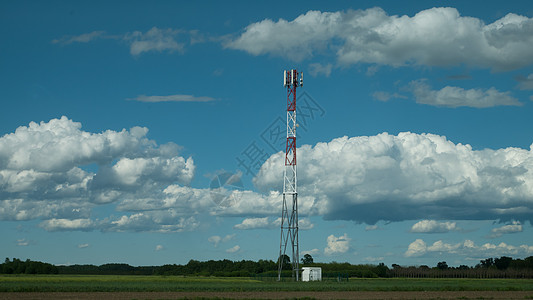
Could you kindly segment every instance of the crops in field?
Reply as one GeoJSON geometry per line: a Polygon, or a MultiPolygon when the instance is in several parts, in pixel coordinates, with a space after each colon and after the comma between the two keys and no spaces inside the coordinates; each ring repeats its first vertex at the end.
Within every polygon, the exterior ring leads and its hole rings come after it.
{"type": "Polygon", "coordinates": [[[187,277],[171,276],[155,276],[81,275],[5,275],[0,277],[0,292],[201,292],[242,292],[311,291],[533,291],[533,280],[527,279],[412,279],[408,278],[374,279],[351,279],[347,282],[275,282],[244,278],[187,277]]]}

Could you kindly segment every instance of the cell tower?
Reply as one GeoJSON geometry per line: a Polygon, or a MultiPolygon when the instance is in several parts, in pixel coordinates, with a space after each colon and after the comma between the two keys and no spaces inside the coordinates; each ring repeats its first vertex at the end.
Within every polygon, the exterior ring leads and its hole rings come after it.
{"type": "Polygon", "coordinates": [[[299,72],[295,69],[288,71],[284,71],[284,87],[287,87],[287,130],[285,160],[283,194],[281,221],[281,229],[280,246],[278,268],[278,281],[281,280],[281,275],[288,244],[290,244],[292,253],[291,259],[292,265],[292,276],[297,282],[299,279],[299,252],[298,229],[298,212],[297,189],[296,140],[296,88],[303,85],[303,72],[299,72]]]}

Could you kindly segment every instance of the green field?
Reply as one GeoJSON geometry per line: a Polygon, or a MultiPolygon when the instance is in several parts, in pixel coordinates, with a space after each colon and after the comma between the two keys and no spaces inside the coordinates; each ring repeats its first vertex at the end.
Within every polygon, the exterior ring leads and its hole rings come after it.
{"type": "Polygon", "coordinates": [[[247,278],[188,277],[168,276],[142,276],[126,275],[122,276],[108,275],[0,275],[0,292],[181,292],[202,292],[279,291],[533,291],[533,280],[529,279],[419,279],[397,278],[387,279],[383,278],[375,279],[365,279],[353,278],[346,282],[286,282],[264,281],[247,278]]]}

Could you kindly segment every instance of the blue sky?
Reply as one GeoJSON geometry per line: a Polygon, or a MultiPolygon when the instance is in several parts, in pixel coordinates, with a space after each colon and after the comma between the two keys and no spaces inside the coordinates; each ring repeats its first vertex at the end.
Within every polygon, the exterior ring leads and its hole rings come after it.
{"type": "Polygon", "coordinates": [[[0,225],[2,229],[1,255],[61,264],[122,262],[134,265],[155,265],[213,259],[277,259],[279,247],[283,145],[286,91],[282,85],[283,70],[295,68],[305,73],[304,87],[298,90],[298,163],[300,214],[300,247],[303,253],[311,253],[317,262],[339,261],[433,266],[444,260],[450,265],[476,265],[480,259],[505,255],[517,258],[533,255],[532,223],[533,209],[533,128],[530,121],[533,110],[533,7],[527,1],[408,1],[267,2],[169,1],[147,2],[139,1],[3,1],[0,5],[0,31],[4,41],[0,47],[0,87],[3,108],[0,112],[0,225]]]}

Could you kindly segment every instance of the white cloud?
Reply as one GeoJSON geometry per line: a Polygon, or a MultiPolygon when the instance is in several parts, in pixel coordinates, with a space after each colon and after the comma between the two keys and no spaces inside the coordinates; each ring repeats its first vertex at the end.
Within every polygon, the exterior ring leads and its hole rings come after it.
{"type": "Polygon", "coordinates": [[[74,220],[66,219],[52,219],[43,221],[40,225],[43,228],[48,231],[69,231],[76,230],[89,231],[94,229],[97,224],[89,219],[72,219],[74,220]]]}
{"type": "Polygon", "coordinates": [[[311,56],[318,50],[325,49],[329,40],[335,35],[339,28],[339,18],[340,13],[322,13],[318,11],[309,11],[305,15],[301,15],[294,20],[289,22],[281,18],[277,23],[267,19],[257,23],[249,24],[241,36],[225,44],[226,48],[238,49],[246,51],[253,55],[270,54],[282,56],[286,56],[291,59],[298,61],[311,56]]]}
{"type": "Polygon", "coordinates": [[[235,245],[234,247],[227,249],[226,250],[227,253],[235,253],[239,251],[240,250],[240,246],[239,245],[235,245]]]}
{"type": "Polygon", "coordinates": [[[405,256],[410,257],[415,256],[419,256],[426,253],[427,249],[427,246],[425,242],[421,239],[416,239],[415,241],[410,244],[409,243],[408,249],[405,253],[405,256]]]}
{"type": "Polygon", "coordinates": [[[219,244],[222,239],[220,236],[216,235],[214,236],[212,236],[208,238],[208,242],[212,243],[215,246],[213,247],[218,247],[219,244]]]}
{"type": "Polygon", "coordinates": [[[300,252],[300,257],[302,257],[306,254],[308,254],[312,256],[315,256],[320,254],[321,252],[320,250],[315,248],[315,249],[303,251],[300,252]]]}
{"type": "Polygon", "coordinates": [[[131,55],[138,56],[146,52],[165,52],[172,53],[176,52],[183,53],[187,42],[191,45],[207,41],[205,37],[196,30],[185,31],[185,30],[168,28],[164,29],[154,27],[145,32],[139,31],[135,31],[122,34],[112,35],[108,34],[104,31],[95,31],[88,33],[77,35],[67,35],[57,39],[52,40],[53,44],[67,45],[75,43],[88,43],[100,39],[121,41],[129,46],[131,55]],[[182,37],[180,42],[177,38],[182,37]]]}
{"type": "Polygon", "coordinates": [[[511,224],[505,225],[501,227],[491,229],[492,235],[491,233],[490,237],[493,238],[499,237],[505,234],[515,233],[520,232],[524,231],[523,230],[522,224],[518,221],[513,221],[511,224]]]}
{"type": "Polygon", "coordinates": [[[418,80],[410,82],[409,86],[415,98],[417,103],[435,106],[448,107],[454,108],[459,107],[467,107],[484,108],[498,106],[521,106],[523,104],[509,94],[511,92],[501,92],[492,87],[488,89],[470,89],[466,90],[460,87],[448,86],[445,87],[440,90],[432,90],[430,86],[423,80],[418,80]]]}
{"type": "Polygon", "coordinates": [[[0,220],[21,220],[42,219],[40,226],[49,231],[70,230],[143,230],[142,225],[126,222],[132,218],[140,219],[147,230],[164,232],[190,230],[199,225],[195,220],[187,217],[185,213],[191,211],[177,212],[178,207],[170,205],[155,206],[154,203],[171,202],[172,191],[179,190],[179,184],[189,184],[194,175],[195,166],[192,158],[185,158],[178,155],[179,146],[170,143],[158,146],[155,142],[146,138],[147,128],[134,127],[129,130],[116,131],[108,130],[101,133],[93,133],[80,130],[82,125],[63,117],[38,124],[32,121],[28,126],[21,126],[14,132],[0,137],[0,193],[0,220]],[[119,220],[110,217],[99,220],[93,220],[89,218],[92,209],[98,205],[116,201],[119,210],[135,212],[133,214],[121,216],[119,220]],[[88,171],[82,169],[87,165],[95,166],[88,171]],[[139,213],[145,207],[149,207],[149,212],[139,213]]]}
{"type": "Polygon", "coordinates": [[[390,93],[383,91],[377,91],[373,93],[372,96],[375,99],[384,102],[386,102],[392,98],[392,97],[390,94],[390,93]]]}
{"type": "Polygon", "coordinates": [[[130,215],[122,215],[119,219],[113,220],[109,223],[102,224],[101,227],[103,231],[116,231],[120,232],[127,231],[148,231],[165,233],[174,232],[192,231],[197,229],[199,227],[199,223],[194,216],[186,217],[181,217],[179,213],[172,209],[167,210],[163,210],[151,212],[147,211],[130,215]]]}
{"type": "Polygon", "coordinates": [[[25,239],[18,239],[17,242],[17,246],[28,246],[30,243],[31,242],[25,239]]]}
{"type": "Polygon", "coordinates": [[[85,244],[80,244],[76,246],[81,249],[86,248],[88,248],[90,245],[87,243],[83,243],[85,244]]]}
{"type": "Polygon", "coordinates": [[[407,257],[417,257],[426,255],[447,253],[457,255],[468,257],[474,256],[493,257],[507,255],[514,255],[527,256],[533,254],[533,246],[523,245],[517,246],[509,245],[503,242],[497,245],[488,243],[478,246],[471,240],[466,240],[462,243],[451,244],[446,243],[441,240],[434,242],[430,247],[421,239],[417,239],[409,245],[407,250],[404,255],[407,257]]]}
{"type": "Polygon", "coordinates": [[[160,102],[208,102],[217,100],[211,97],[202,96],[198,97],[196,96],[190,95],[176,94],[178,95],[158,96],[152,96],[140,95],[135,98],[129,99],[127,100],[133,100],[141,102],[149,102],[153,103],[160,102]]]}
{"type": "Polygon", "coordinates": [[[533,45],[533,19],[511,13],[487,25],[480,19],[460,15],[457,9],[449,7],[437,7],[421,11],[412,17],[408,16],[388,15],[382,8],[376,7],[364,10],[354,10],[331,12],[309,11],[290,21],[280,19],[276,22],[268,19],[248,25],[242,34],[224,45],[228,48],[243,50],[253,55],[271,54],[297,61],[310,58],[319,53],[329,52],[336,54],[339,64],[372,63],[396,66],[411,65],[444,66],[465,64],[500,70],[514,69],[530,65],[533,61],[533,54],[530,50],[533,45]]]}
{"type": "Polygon", "coordinates": [[[322,74],[326,77],[329,77],[332,71],[332,64],[329,64],[323,65],[319,63],[313,63],[309,65],[309,72],[311,76],[315,77],[321,74],[322,74]]]}
{"type": "Polygon", "coordinates": [[[244,219],[242,223],[238,224],[233,227],[235,229],[245,230],[252,229],[265,228],[269,228],[272,226],[268,219],[268,217],[263,217],[265,218],[248,218],[244,219]]]}
{"type": "Polygon", "coordinates": [[[74,43],[87,43],[95,40],[101,38],[112,38],[110,37],[105,35],[105,31],[94,31],[92,32],[74,36],[65,36],[59,39],[54,39],[51,43],[66,45],[74,43]]]}
{"type": "MultiPolygon", "coordinates": [[[[440,240],[435,242],[430,246],[428,247],[425,242],[421,239],[417,239],[409,245],[408,249],[405,253],[405,256],[409,257],[416,256],[420,256],[425,254],[428,252],[439,252],[456,253],[456,250],[460,248],[463,244],[451,244],[445,243],[440,240]]],[[[469,245],[474,242],[467,240],[465,244],[469,245]]]]}
{"type": "Polygon", "coordinates": [[[156,251],[160,251],[164,249],[164,246],[160,245],[156,245],[155,250],[156,251]]]}
{"type": "Polygon", "coordinates": [[[411,229],[411,232],[416,233],[445,233],[451,231],[459,230],[460,229],[456,226],[456,222],[438,222],[434,220],[423,220],[414,224],[411,229]]]}
{"type": "MultiPolygon", "coordinates": [[[[278,218],[271,222],[269,217],[264,217],[262,218],[248,218],[244,219],[242,223],[238,224],[233,227],[235,229],[245,230],[250,229],[269,229],[279,227],[281,226],[281,218],[278,218]]],[[[314,224],[307,218],[300,218],[298,221],[299,230],[309,230],[313,228],[314,224]]]]}
{"type": "Polygon", "coordinates": [[[161,29],[154,27],[144,33],[139,31],[135,31],[131,33],[126,34],[123,39],[130,43],[130,52],[133,56],[137,56],[145,52],[155,51],[156,52],[162,52],[166,51],[171,53],[176,51],[180,52],[184,52],[184,43],[178,43],[176,39],[177,35],[182,31],[173,29],[161,29]]]}
{"type": "MultiPolygon", "coordinates": [[[[305,215],[322,215],[327,220],[352,220],[374,224],[380,220],[390,221],[413,220],[425,218],[455,220],[482,219],[521,220],[530,219],[533,211],[533,151],[516,148],[473,150],[470,145],[454,144],[443,136],[405,132],[394,135],[384,133],[376,136],[348,137],[337,138],[328,143],[319,143],[314,146],[304,145],[297,150],[299,155],[299,206],[305,215]]],[[[278,166],[283,164],[283,152],[272,155],[264,164],[253,182],[260,191],[282,190],[278,166]]],[[[274,198],[279,202],[279,195],[274,198]]]]}
{"type": "Polygon", "coordinates": [[[378,230],[380,229],[377,224],[373,225],[370,225],[365,227],[365,231],[373,231],[378,230]]]}
{"type": "Polygon", "coordinates": [[[300,218],[298,224],[299,230],[309,230],[314,228],[314,224],[309,220],[311,219],[305,218],[300,218]]]}
{"type": "MultiPolygon", "coordinates": [[[[215,204],[211,190],[185,186],[193,179],[195,167],[193,160],[178,155],[179,146],[172,144],[159,145],[146,138],[147,128],[136,127],[128,130],[93,133],[81,130],[81,125],[64,117],[47,122],[32,123],[0,138],[0,185],[4,187],[0,192],[0,218],[4,220],[22,220],[41,219],[41,227],[49,231],[76,230],[177,232],[196,230],[201,225],[194,216],[205,213],[215,216],[241,216],[246,218],[235,228],[261,228],[256,223],[265,219],[248,217],[253,214],[266,216],[265,227],[279,227],[279,220],[270,218],[278,215],[281,196],[281,185],[278,166],[282,164],[283,156],[281,152],[273,155],[267,160],[254,180],[255,185],[266,194],[242,190],[227,191],[238,199],[233,205],[221,208],[215,204]],[[112,216],[90,219],[91,212],[97,205],[113,203],[117,211],[112,216]],[[86,165],[95,165],[88,172],[82,168],[86,165]]],[[[319,143],[313,147],[305,145],[298,149],[301,163],[299,170],[299,216],[321,215],[326,219],[354,220],[374,224],[379,220],[394,221],[428,218],[437,219],[480,219],[521,220],[530,218],[533,207],[533,178],[529,174],[533,167],[532,151],[515,148],[475,151],[468,145],[451,143],[445,137],[429,134],[400,133],[396,137],[385,133],[372,137],[339,138],[327,143],[319,143]],[[379,209],[385,206],[391,209],[379,209]]],[[[300,230],[311,229],[314,225],[306,217],[300,219],[300,230]]]]}
{"type": "Polygon", "coordinates": [[[348,237],[346,233],[342,236],[336,237],[333,235],[328,236],[327,241],[327,246],[324,250],[325,255],[330,255],[346,253],[349,250],[350,246],[349,244],[351,240],[352,239],[348,237]]]}
{"type": "Polygon", "coordinates": [[[217,236],[219,235],[212,236],[208,238],[208,241],[214,245],[214,247],[218,247],[218,246],[221,242],[225,242],[224,243],[234,239],[236,235],[237,234],[233,234],[229,235],[224,236],[226,237],[217,236]]]}

